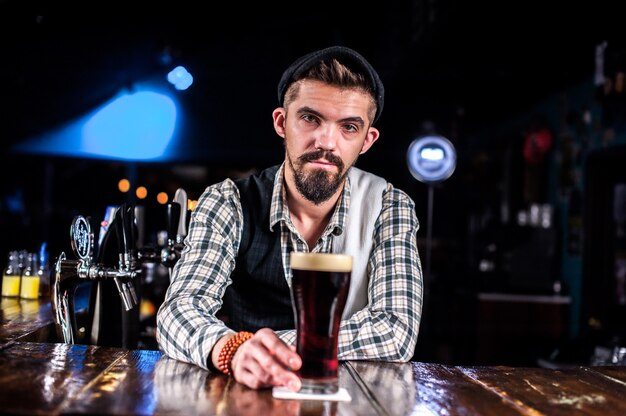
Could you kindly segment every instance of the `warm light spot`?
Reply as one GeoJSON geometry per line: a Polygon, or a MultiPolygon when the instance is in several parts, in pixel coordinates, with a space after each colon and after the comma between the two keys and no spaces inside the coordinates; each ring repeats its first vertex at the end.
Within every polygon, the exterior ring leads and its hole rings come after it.
{"type": "Polygon", "coordinates": [[[147,189],[143,186],[141,186],[136,189],[136,196],[140,199],[145,199],[148,193],[147,189]]]}
{"type": "Polygon", "coordinates": [[[130,187],[130,183],[129,180],[125,179],[121,179],[118,183],[118,188],[121,192],[125,193],[129,191],[130,187]]]}
{"type": "Polygon", "coordinates": [[[188,200],[188,210],[193,211],[196,207],[198,203],[198,201],[196,200],[188,200]]]}
{"type": "Polygon", "coordinates": [[[156,197],[157,201],[161,204],[166,204],[168,201],[168,197],[167,193],[163,192],[159,192],[156,197]]]}

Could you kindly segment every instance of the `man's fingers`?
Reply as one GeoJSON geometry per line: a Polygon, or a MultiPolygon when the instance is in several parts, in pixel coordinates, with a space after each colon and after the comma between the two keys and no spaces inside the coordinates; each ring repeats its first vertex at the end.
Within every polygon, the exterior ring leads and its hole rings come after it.
{"type": "Polygon", "coordinates": [[[267,384],[263,383],[256,375],[249,371],[245,368],[238,368],[234,374],[235,378],[238,382],[247,386],[253,389],[258,389],[267,386],[267,384]]]}
{"type": "Polygon", "coordinates": [[[264,328],[256,332],[254,339],[258,336],[257,340],[262,343],[269,353],[271,355],[284,366],[292,370],[298,370],[301,366],[301,359],[293,349],[282,341],[271,329],[264,328]]]}
{"type": "Polygon", "coordinates": [[[271,374],[268,370],[268,365],[263,363],[259,358],[263,357],[263,355],[267,356],[267,353],[265,353],[248,340],[249,345],[244,345],[238,350],[233,358],[233,368],[248,372],[262,383],[266,385],[270,384],[272,379],[271,374]]]}
{"type": "Polygon", "coordinates": [[[271,329],[261,329],[254,336],[239,347],[232,361],[233,374],[236,380],[249,387],[254,388],[269,386],[285,386],[294,391],[298,391],[301,385],[300,378],[291,370],[297,370],[301,364],[300,358],[291,348],[278,338],[271,329]]]}

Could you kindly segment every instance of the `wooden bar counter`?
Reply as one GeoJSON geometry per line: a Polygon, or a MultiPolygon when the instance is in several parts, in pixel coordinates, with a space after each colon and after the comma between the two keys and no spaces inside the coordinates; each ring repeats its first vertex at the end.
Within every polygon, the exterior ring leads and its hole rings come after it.
{"type": "Polygon", "coordinates": [[[626,367],[585,367],[562,370],[531,368],[450,366],[421,362],[395,363],[353,361],[341,363],[340,384],[350,392],[351,402],[340,402],[273,399],[270,389],[251,390],[220,374],[211,373],[194,366],[171,359],[154,350],[137,350],[48,342],[33,342],[42,327],[48,328],[52,321],[50,305],[46,300],[28,304],[3,298],[0,307],[0,414],[74,414],[151,415],[482,415],[626,415],[626,367]]]}

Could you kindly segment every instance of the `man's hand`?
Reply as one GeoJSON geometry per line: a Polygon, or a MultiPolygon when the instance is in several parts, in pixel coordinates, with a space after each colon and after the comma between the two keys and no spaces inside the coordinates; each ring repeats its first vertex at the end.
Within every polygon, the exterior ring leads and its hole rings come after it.
{"type": "MultiPolygon", "coordinates": [[[[300,379],[293,371],[300,369],[302,362],[294,347],[287,346],[270,328],[263,328],[256,332],[254,336],[240,346],[237,350],[231,362],[232,374],[235,380],[253,389],[272,386],[285,386],[293,391],[298,391],[302,385],[300,379]]],[[[225,341],[221,340],[216,347],[224,346],[225,341]]]]}

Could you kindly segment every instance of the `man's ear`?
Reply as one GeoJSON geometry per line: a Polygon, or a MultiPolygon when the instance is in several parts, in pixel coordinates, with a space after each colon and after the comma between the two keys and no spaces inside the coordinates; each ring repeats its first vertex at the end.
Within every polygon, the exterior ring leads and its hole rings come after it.
{"type": "Polygon", "coordinates": [[[285,108],[279,107],[274,110],[272,114],[274,128],[276,132],[280,137],[285,138],[285,133],[286,113],[285,108]]]}
{"type": "Polygon", "coordinates": [[[379,130],[374,127],[370,127],[368,130],[367,134],[361,149],[360,154],[363,154],[367,152],[376,141],[379,137],[380,133],[379,130]]]}

